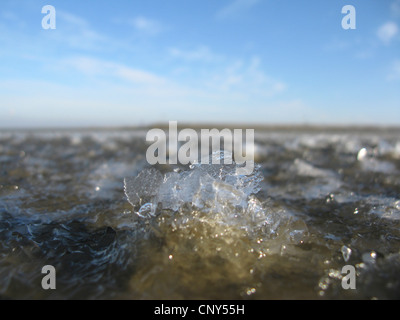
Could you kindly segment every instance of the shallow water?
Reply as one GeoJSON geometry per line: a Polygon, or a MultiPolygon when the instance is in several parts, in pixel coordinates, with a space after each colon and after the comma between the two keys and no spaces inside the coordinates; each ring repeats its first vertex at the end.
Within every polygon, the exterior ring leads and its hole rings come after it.
{"type": "MultiPolygon", "coordinates": [[[[228,178],[222,181],[211,175],[193,174],[190,168],[157,167],[162,178],[172,177],[171,188],[157,189],[146,199],[128,200],[124,192],[124,177],[131,181],[148,166],[146,160],[145,130],[25,131],[0,131],[0,297],[14,299],[310,299],[400,299],[400,131],[377,129],[341,129],[325,131],[303,129],[256,130],[256,162],[258,166],[254,176],[243,186],[228,178]],[[57,272],[57,290],[42,290],[43,265],[53,265],[57,272]],[[343,265],[353,265],[357,272],[355,291],[342,289],[343,265]]],[[[152,182],[148,179],[142,179],[144,188],[152,182]]]]}

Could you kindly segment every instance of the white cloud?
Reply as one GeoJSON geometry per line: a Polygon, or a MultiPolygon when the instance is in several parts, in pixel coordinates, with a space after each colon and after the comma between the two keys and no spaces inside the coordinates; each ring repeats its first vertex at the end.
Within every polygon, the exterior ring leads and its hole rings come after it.
{"type": "Polygon", "coordinates": [[[398,17],[400,16],[400,0],[396,0],[392,2],[390,9],[391,9],[391,13],[395,16],[398,17]]]}
{"type": "Polygon", "coordinates": [[[397,60],[393,62],[391,67],[391,71],[388,77],[388,80],[391,81],[396,80],[400,80],[400,60],[397,60]]]}
{"type": "Polygon", "coordinates": [[[347,50],[352,47],[352,44],[348,41],[346,41],[342,39],[332,39],[323,46],[323,50],[330,52],[338,52],[347,50]]]}
{"type": "Polygon", "coordinates": [[[157,21],[140,16],[138,16],[128,22],[128,24],[134,27],[137,31],[148,34],[149,35],[155,35],[160,33],[163,29],[162,25],[157,21]]]}
{"type": "Polygon", "coordinates": [[[166,83],[166,80],[162,78],[161,77],[145,71],[134,69],[124,66],[120,65],[116,65],[115,68],[115,75],[130,82],[137,83],[149,84],[154,85],[158,85],[166,83]]]}
{"type": "Polygon", "coordinates": [[[256,4],[260,2],[259,0],[234,0],[228,5],[223,8],[217,13],[217,17],[218,19],[231,18],[235,17],[244,11],[249,9],[256,5],[256,4]]]}
{"type": "MultiPolygon", "coordinates": [[[[146,71],[136,69],[126,65],[111,61],[106,61],[84,56],[69,59],[62,62],[65,68],[73,69],[96,80],[87,84],[92,89],[101,87],[101,90],[97,89],[99,96],[95,101],[101,101],[100,97],[105,96],[108,100],[113,97],[110,107],[118,109],[120,105],[127,105],[127,101],[134,101],[135,106],[139,105],[147,110],[151,109],[163,115],[170,115],[171,119],[179,115],[183,117],[188,115],[188,110],[197,111],[199,116],[211,113],[226,113],[227,108],[237,108],[239,113],[246,113],[249,107],[255,110],[271,103],[273,98],[277,97],[286,90],[286,84],[267,75],[262,68],[261,61],[257,56],[251,59],[226,63],[221,68],[214,64],[212,68],[203,69],[201,73],[191,74],[192,81],[186,82],[178,77],[174,80],[146,71]]],[[[290,109],[301,109],[302,105],[297,102],[290,104],[290,109]]]]}
{"type": "Polygon", "coordinates": [[[26,22],[13,12],[9,11],[5,11],[0,13],[0,17],[2,21],[8,24],[14,24],[12,25],[17,26],[20,28],[26,27],[26,22]]]}
{"type": "Polygon", "coordinates": [[[105,36],[95,31],[87,20],[81,17],[62,10],[57,10],[57,28],[55,32],[47,33],[46,34],[52,41],[56,41],[72,48],[87,50],[99,49],[103,48],[105,44],[109,44],[110,40],[105,36]]]}
{"type": "Polygon", "coordinates": [[[383,42],[386,44],[389,44],[394,38],[398,33],[398,27],[396,23],[392,22],[388,22],[378,28],[377,34],[378,38],[383,42]]]}
{"type": "Polygon", "coordinates": [[[173,57],[182,59],[190,62],[197,61],[209,62],[218,60],[219,58],[217,55],[212,52],[211,51],[207,46],[199,46],[199,47],[193,50],[183,50],[176,48],[170,48],[169,50],[169,54],[173,57]]]}
{"type": "Polygon", "coordinates": [[[168,119],[183,121],[192,119],[208,121],[212,119],[223,119],[227,121],[258,121],[262,121],[261,117],[254,118],[254,113],[261,112],[266,119],[278,119],[283,109],[292,116],[301,113],[304,107],[301,101],[296,100],[278,104],[273,99],[286,89],[285,84],[270,77],[262,70],[261,60],[257,57],[248,60],[226,63],[224,67],[209,68],[202,76],[193,75],[195,83],[188,83],[181,79],[176,81],[144,70],[140,70],[116,61],[103,60],[89,56],[79,56],[66,59],[53,61],[48,64],[54,67],[52,71],[58,74],[61,78],[71,72],[76,83],[63,84],[63,81],[44,82],[33,80],[0,81],[0,94],[3,94],[3,104],[16,114],[7,116],[10,122],[13,118],[14,124],[3,119],[0,121],[14,125],[18,119],[27,118],[21,125],[70,125],[87,124],[106,125],[114,124],[125,125],[134,124],[138,121],[164,121],[168,119]]]}
{"type": "MultiPolygon", "coordinates": [[[[199,62],[203,62],[207,63],[214,62],[218,62],[218,64],[214,64],[206,68],[202,68],[201,74],[192,75],[192,78],[196,79],[195,84],[198,88],[203,88],[207,94],[215,96],[222,94],[231,94],[235,96],[258,98],[270,97],[283,92],[287,88],[284,83],[269,76],[262,70],[261,61],[259,57],[255,56],[246,61],[238,60],[230,61],[225,57],[212,52],[207,46],[200,46],[196,49],[187,51],[176,48],[170,48],[169,53],[172,57],[181,59],[189,63],[189,67],[199,62]]],[[[188,74],[192,71],[187,67],[180,71],[188,74]]]]}
{"type": "Polygon", "coordinates": [[[161,77],[148,72],[132,68],[125,65],[89,57],[76,57],[65,60],[63,63],[66,65],[72,67],[76,70],[86,75],[91,76],[100,76],[111,77],[137,84],[158,85],[166,83],[166,80],[161,77]]]}
{"type": "Polygon", "coordinates": [[[283,92],[286,90],[286,84],[271,77],[264,72],[261,67],[261,60],[257,57],[253,57],[250,61],[244,62],[239,60],[229,65],[223,70],[215,70],[207,82],[210,91],[216,90],[224,93],[228,93],[246,98],[264,99],[274,96],[283,92]]]}
{"type": "Polygon", "coordinates": [[[62,19],[63,23],[66,23],[70,26],[81,28],[85,28],[89,26],[89,23],[84,19],[76,15],[64,11],[58,10],[57,13],[57,20],[58,18],[62,19]]]}

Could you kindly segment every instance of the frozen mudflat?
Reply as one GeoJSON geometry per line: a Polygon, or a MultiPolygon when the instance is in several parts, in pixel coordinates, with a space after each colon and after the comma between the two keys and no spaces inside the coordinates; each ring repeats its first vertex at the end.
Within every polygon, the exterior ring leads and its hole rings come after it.
{"type": "Polygon", "coordinates": [[[321,299],[399,299],[400,292],[400,129],[360,129],[310,130],[305,128],[272,130],[267,128],[256,130],[256,166],[251,176],[236,176],[236,165],[149,166],[146,161],[145,131],[136,130],[60,131],[0,131],[0,298],[23,299],[321,299]],[[357,270],[356,290],[344,290],[341,285],[341,270],[344,265],[353,265],[357,270]],[[53,265],[57,272],[57,289],[45,291],[41,287],[43,265],[53,265]]]}

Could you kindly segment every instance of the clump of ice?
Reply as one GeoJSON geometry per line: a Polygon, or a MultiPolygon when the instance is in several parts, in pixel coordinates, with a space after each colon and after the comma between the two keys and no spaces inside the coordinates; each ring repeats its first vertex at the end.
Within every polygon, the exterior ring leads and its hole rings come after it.
{"type": "MultiPolygon", "coordinates": [[[[232,164],[225,164],[223,160],[232,156],[228,153],[223,154],[219,151],[211,154],[209,164],[203,162],[191,165],[188,170],[178,172],[174,171],[163,174],[155,168],[144,169],[137,177],[124,179],[125,193],[132,206],[136,209],[139,216],[144,217],[154,216],[157,210],[170,210],[176,212],[189,205],[195,209],[205,212],[225,213],[244,212],[248,209],[250,196],[257,193],[260,189],[260,182],[264,179],[257,165],[251,175],[239,175],[236,170],[239,166],[230,158],[232,164]],[[219,157],[220,164],[212,164],[213,160],[219,157]]],[[[254,207],[254,201],[249,203],[254,207]]]]}
{"type": "Polygon", "coordinates": [[[268,239],[279,238],[277,249],[269,248],[269,253],[280,252],[280,241],[299,243],[304,237],[307,232],[307,226],[302,220],[286,210],[274,209],[259,200],[256,195],[260,191],[263,178],[259,165],[255,165],[251,175],[239,175],[237,169],[240,165],[233,161],[229,164],[224,164],[222,160],[219,164],[212,164],[212,160],[230,158],[231,154],[216,152],[210,156],[208,164],[204,162],[191,165],[187,170],[176,170],[163,174],[154,167],[145,169],[135,178],[125,178],[125,193],[134,210],[139,217],[149,220],[158,217],[163,212],[173,212],[172,218],[168,215],[167,221],[174,229],[178,228],[190,238],[195,235],[203,239],[210,234],[218,235],[228,244],[237,240],[243,232],[251,238],[268,239]]]}

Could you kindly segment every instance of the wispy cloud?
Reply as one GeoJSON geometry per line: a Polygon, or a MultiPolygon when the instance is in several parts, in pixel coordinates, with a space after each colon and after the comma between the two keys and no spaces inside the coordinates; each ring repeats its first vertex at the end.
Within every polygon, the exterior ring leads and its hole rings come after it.
{"type": "Polygon", "coordinates": [[[106,61],[90,57],[81,57],[83,56],[66,59],[62,63],[88,76],[104,76],[109,79],[114,78],[136,84],[157,85],[165,84],[166,80],[159,76],[143,70],[135,69],[125,65],[109,61],[106,61]]]}
{"type": "Polygon", "coordinates": [[[82,28],[86,28],[90,27],[88,21],[78,16],[65,11],[58,10],[57,13],[57,19],[61,18],[65,26],[66,25],[75,28],[75,27],[82,28]]]}
{"type": "Polygon", "coordinates": [[[230,93],[244,97],[251,98],[262,99],[274,96],[285,91],[287,87],[284,83],[273,78],[265,73],[261,67],[261,61],[258,57],[254,57],[249,61],[243,61],[239,60],[229,65],[223,70],[214,73],[207,82],[210,91],[217,90],[227,93],[230,93]]]}
{"type": "Polygon", "coordinates": [[[390,9],[392,14],[397,17],[400,17],[400,0],[396,0],[392,2],[390,9]]]}
{"type": "Polygon", "coordinates": [[[9,11],[5,11],[0,13],[0,21],[12,24],[15,28],[15,26],[19,28],[25,27],[26,25],[25,21],[19,17],[18,16],[16,13],[9,11]]]}
{"type": "Polygon", "coordinates": [[[110,41],[106,36],[95,31],[87,20],[77,15],[65,11],[57,10],[57,28],[54,32],[48,33],[52,39],[65,45],[71,48],[74,48],[86,50],[98,49],[104,47],[104,45],[110,41]]]}
{"type": "Polygon", "coordinates": [[[400,80],[400,58],[392,63],[390,74],[388,76],[388,80],[391,81],[400,80]]]}
{"type": "Polygon", "coordinates": [[[378,28],[377,33],[378,38],[383,42],[383,43],[388,44],[395,38],[398,33],[399,30],[397,25],[395,22],[389,21],[384,24],[378,28]]]}
{"type": "Polygon", "coordinates": [[[225,56],[215,52],[206,46],[199,46],[195,49],[191,50],[184,50],[177,48],[170,48],[169,53],[172,57],[185,62],[184,68],[180,67],[176,75],[183,74],[190,74],[191,79],[194,79],[191,84],[213,96],[226,95],[231,95],[237,97],[261,99],[267,98],[276,95],[285,91],[287,87],[285,83],[279,81],[268,75],[264,72],[261,60],[258,56],[242,59],[238,59],[225,56]],[[198,66],[199,62],[205,64],[199,70],[198,66]]]}
{"type": "Polygon", "coordinates": [[[163,31],[163,27],[161,23],[155,20],[147,18],[142,16],[138,16],[128,21],[128,24],[132,26],[138,31],[142,33],[144,33],[148,35],[154,35],[158,34],[163,31]]]}
{"type": "MultiPolygon", "coordinates": [[[[112,61],[106,61],[91,57],[83,56],[72,58],[62,61],[64,67],[78,72],[89,79],[95,79],[95,87],[103,87],[96,101],[101,101],[100,97],[105,96],[108,102],[113,96],[114,101],[109,103],[118,110],[122,108],[117,102],[121,100],[121,105],[127,106],[125,101],[134,101],[135,105],[139,105],[146,109],[151,108],[159,108],[161,104],[168,114],[176,114],[184,117],[189,110],[198,112],[198,116],[204,116],[210,113],[223,115],[227,107],[236,108],[241,116],[251,109],[255,111],[266,106],[272,106],[273,100],[286,91],[286,84],[271,77],[263,71],[261,59],[256,57],[246,60],[240,60],[229,63],[225,62],[223,67],[215,66],[199,72],[191,68],[192,77],[195,81],[185,82],[184,78],[173,79],[143,70],[135,69],[130,66],[112,61]]],[[[291,103],[287,109],[298,111],[304,106],[296,100],[296,103],[291,103]]],[[[231,117],[239,116],[236,111],[231,117]]],[[[92,81],[88,85],[93,89],[92,81]]]]}
{"type": "Polygon", "coordinates": [[[192,50],[184,50],[176,48],[170,48],[169,53],[173,58],[180,59],[187,62],[186,67],[182,72],[191,73],[196,80],[196,85],[213,95],[226,94],[231,94],[236,96],[262,98],[270,97],[276,95],[285,91],[287,86],[281,81],[279,81],[268,75],[263,70],[260,57],[254,56],[245,60],[229,58],[214,52],[208,46],[200,46],[192,50]],[[196,66],[200,62],[207,64],[207,68],[202,68],[200,73],[196,70],[196,66]]]}
{"type": "Polygon", "coordinates": [[[221,9],[217,14],[217,18],[219,19],[232,18],[236,17],[244,11],[249,9],[253,7],[261,1],[259,0],[233,0],[231,3],[221,9]]]}
{"type": "Polygon", "coordinates": [[[172,57],[182,59],[189,62],[194,62],[198,61],[207,62],[215,61],[219,60],[219,56],[211,51],[207,46],[200,46],[192,50],[184,50],[174,47],[169,49],[168,51],[169,53],[172,57]]]}

